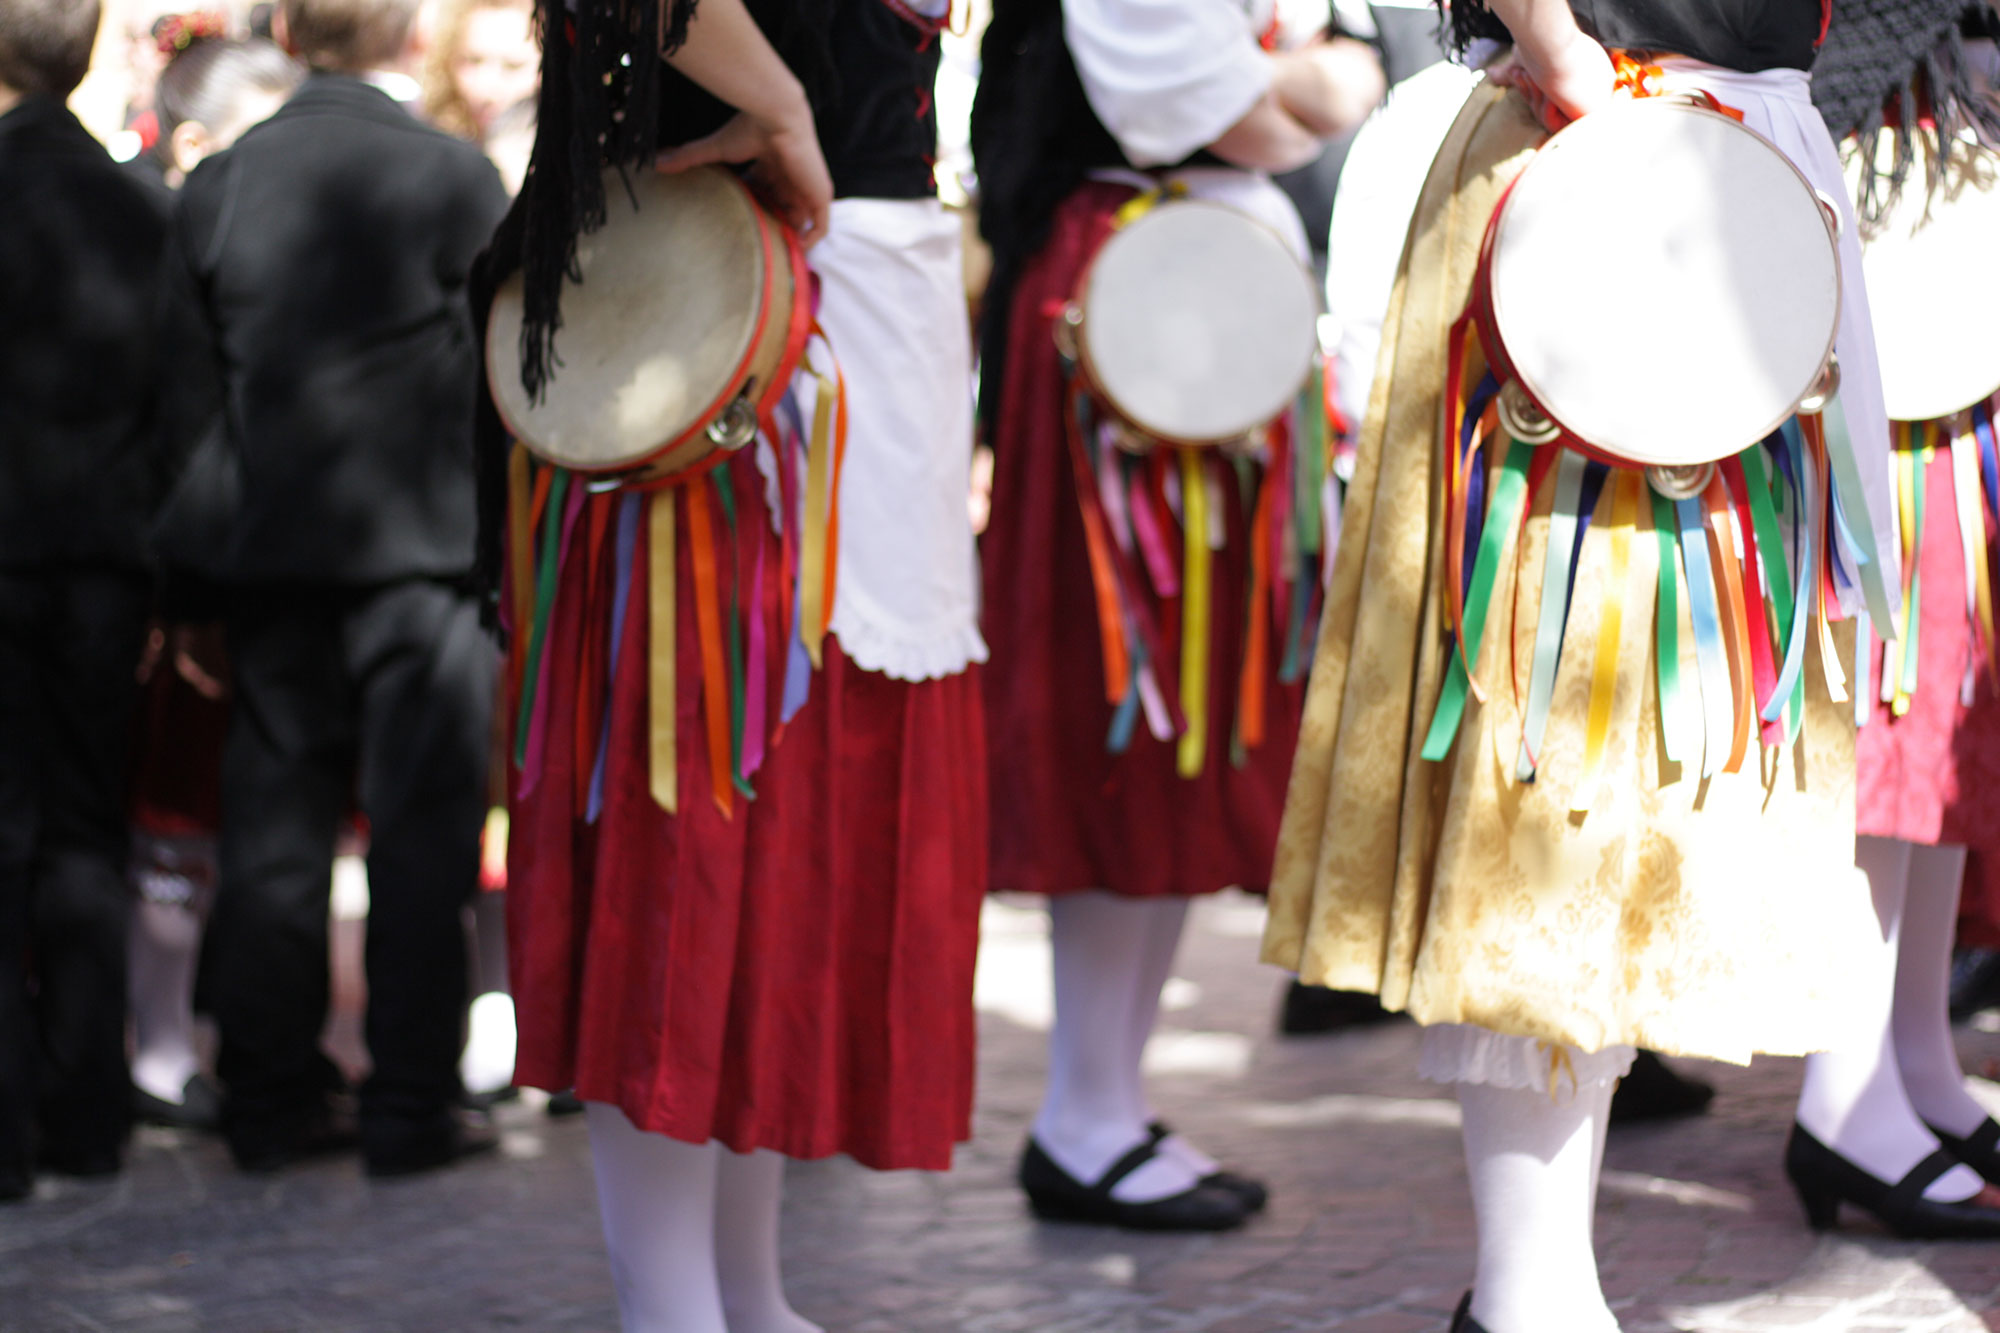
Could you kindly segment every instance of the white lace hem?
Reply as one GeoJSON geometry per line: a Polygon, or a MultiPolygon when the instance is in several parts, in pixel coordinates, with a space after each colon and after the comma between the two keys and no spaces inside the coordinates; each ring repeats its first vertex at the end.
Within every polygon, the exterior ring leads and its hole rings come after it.
{"type": "Polygon", "coordinates": [[[966,623],[926,633],[916,633],[857,614],[845,614],[838,604],[829,629],[848,658],[861,668],[904,681],[926,681],[958,674],[974,663],[985,663],[989,649],[975,623],[966,623]]]}
{"type": "Polygon", "coordinates": [[[1469,1024],[1439,1024],[1424,1028],[1418,1068],[1420,1077],[1432,1082],[1477,1084],[1505,1089],[1547,1091],[1553,1096],[1572,1095],[1582,1088],[1613,1083],[1627,1073],[1637,1052],[1631,1045],[1613,1045],[1592,1053],[1571,1046],[1501,1033],[1469,1024]]]}

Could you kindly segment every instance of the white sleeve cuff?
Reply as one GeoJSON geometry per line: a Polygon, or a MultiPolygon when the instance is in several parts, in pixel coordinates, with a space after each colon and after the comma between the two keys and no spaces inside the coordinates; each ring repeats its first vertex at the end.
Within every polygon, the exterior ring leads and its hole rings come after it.
{"type": "Polygon", "coordinates": [[[1091,107],[1135,167],[1175,164],[1215,141],[1253,108],[1268,90],[1273,76],[1269,59],[1258,45],[1243,13],[1227,0],[1063,0],[1065,37],[1091,107]]]}

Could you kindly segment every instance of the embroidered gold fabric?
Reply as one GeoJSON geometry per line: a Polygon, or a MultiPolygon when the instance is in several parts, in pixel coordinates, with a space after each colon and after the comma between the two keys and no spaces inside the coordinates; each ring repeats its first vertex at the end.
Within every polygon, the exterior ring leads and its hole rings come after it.
{"type": "MultiPolygon", "coordinates": [[[[1741,773],[1701,780],[1698,763],[1669,764],[1660,746],[1652,615],[1659,545],[1644,519],[1632,543],[1629,582],[1609,586],[1610,485],[1585,539],[1538,780],[1523,785],[1512,776],[1522,728],[1510,669],[1525,677],[1533,646],[1550,488],[1546,486],[1496,584],[1478,671],[1488,699],[1470,702],[1454,751],[1440,764],[1419,757],[1447,660],[1437,573],[1443,552],[1439,458],[1448,328],[1466,303],[1485,223],[1503,190],[1544,137],[1520,98],[1487,84],[1476,89],[1437,157],[1409,232],[1347,504],[1274,870],[1263,957],[1315,984],[1373,992],[1425,1023],[1461,1022],[1592,1051],[1620,1043],[1744,1063],[1753,1052],[1800,1053],[1832,1044],[1848,1020],[1845,990],[1881,953],[1865,880],[1854,870],[1854,733],[1850,707],[1832,703],[1816,657],[1808,657],[1807,716],[1796,746],[1753,753],[1741,773]],[[1629,590],[1601,788],[1587,814],[1574,814],[1601,606],[1629,590]]],[[[1683,579],[1683,681],[1696,680],[1683,579]]],[[[1848,655],[1851,626],[1835,633],[1848,655]]]]}

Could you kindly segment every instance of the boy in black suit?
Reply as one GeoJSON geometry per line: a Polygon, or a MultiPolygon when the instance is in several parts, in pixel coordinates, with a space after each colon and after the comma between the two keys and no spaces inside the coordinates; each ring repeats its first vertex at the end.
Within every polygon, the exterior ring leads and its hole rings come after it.
{"type": "Polygon", "coordinates": [[[160,337],[156,323],[166,219],[140,186],[117,167],[63,105],[87,69],[99,15],[97,0],[0,0],[0,1200],[27,1194],[35,1165],[82,1176],[116,1172],[129,1121],[124,1044],[128,894],[124,878],[127,743],[148,606],[142,539],[160,484],[155,405],[160,337]]]}
{"type": "Polygon", "coordinates": [[[229,434],[242,468],[241,504],[222,562],[234,587],[227,621],[236,700],[224,760],[219,892],[208,944],[229,1145],[242,1167],[267,1170],[343,1139],[334,1110],[339,1078],[317,1046],[328,1003],[326,916],[336,828],[356,795],[370,826],[367,1041],[375,1069],[360,1093],[360,1137],[368,1170],[380,1176],[429,1169],[491,1142],[460,1115],[457,1064],[466,991],[466,942],[460,915],[476,886],[494,655],[464,581],[473,561],[475,510],[470,433],[477,356],[464,291],[469,266],[507,205],[497,174],[477,150],[423,126],[359,76],[395,61],[407,40],[416,0],[282,0],[279,34],[313,72],[285,107],[190,175],[176,214],[176,240],[212,334],[229,434]]]}

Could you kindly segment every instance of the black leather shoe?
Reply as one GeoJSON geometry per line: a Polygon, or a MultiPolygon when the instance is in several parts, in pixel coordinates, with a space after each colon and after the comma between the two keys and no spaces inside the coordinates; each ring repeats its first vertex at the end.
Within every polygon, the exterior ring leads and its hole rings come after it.
{"type": "Polygon", "coordinates": [[[1876,1177],[1828,1147],[1795,1122],[1786,1149],[1785,1169],[1814,1230],[1827,1231],[1837,1226],[1840,1204],[1853,1204],[1874,1215],[1889,1231],[1904,1239],[2000,1239],[2000,1209],[1974,1201],[1946,1203],[1925,1199],[1922,1192],[1959,1161],[1948,1148],[1939,1148],[1893,1184],[1876,1177]]]}
{"type": "MultiPolygon", "coordinates": [[[[1268,1202],[1268,1189],[1261,1181],[1224,1169],[1219,1169],[1201,1178],[1200,1183],[1224,1190],[1239,1198],[1248,1212],[1253,1214],[1264,1210],[1268,1202]]],[[[1155,1120],[1148,1126],[1155,1145],[1175,1133],[1164,1121],[1155,1120]]]]}
{"type": "Polygon", "coordinates": [[[358,1129],[351,1095],[333,1092],[293,1115],[249,1122],[230,1116],[226,1102],[222,1119],[226,1142],[239,1169],[256,1174],[272,1173],[301,1161],[351,1150],[358,1144],[358,1129]]]}
{"type": "Polygon", "coordinates": [[[1447,1333],[1487,1333],[1483,1326],[1471,1316],[1470,1310],[1472,1299],[1472,1292],[1467,1290],[1456,1309],[1447,1333]]]}
{"type": "Polygon", "coordinates": [[[2000,1185],[2000,1123],[1989,1117],[1969,1135],[1962,1137],[1951,1134],[1928,1122],[1927,1126],[1943,1145],[1959,1162],[1972,1168],[1990,1184],[2000,1185]]]}
{"type": "Polygon", "coordinates": [[[102,1178],[116,1175],[122,1168],[122,1156],[118,1146],[99,1144],[89,1146],[44,1142],[38,1155],[38,1163],[46,1171],[82,1179],[102,1178]]]}
{"type": "Polygon", "coordinates": [[[1965,948],[1955,951],[1952,959],[1948,995],[1949,1018],[1955,1023],[1965,1022],[1977,1013],[2000,1006],[2000,951],[1980,948],[1965,948]]]}
{"type": "Polygon", "coordinates": [[[143,1123],[174,1128],[210,1131],[219,1129],[222,1097],[215,1083],[199,1071],[190,1077],[184,1085],[180,1103],[170,1102],[134,1085],[133,1104],[135,1117],[143,1123]]]}
{"type": "Polygon", "coordinates": [[[365,1170],[373,1178],[396,1178],[434,1170],[498,1149],[500,1139],[483,1113],[456,1109],[434,1122],[415,1127],[399,1125],[392,1132],[365,1123],[362,1130],[365,1170]]]}
{"type": "Polygon", "coordinates": [[[1370,993],[1343,991],[1308,985],[1294,980],[1287,989],[1282,1005],[1278,1027],[1281,1035],[1294,1036],[1317,1035],[1397,1021],[1403,1015],[1385,1009],[1376,995],[1370,993]]]}
{"type": "Polygon", "coordinates": [[[1626,1124],[1696,1115],[1705,1112],[1715,1094],[1712,1084],[1682,1075],[1671,1067],[1656,1053],[1641,1049],[1637,1054],[1631,1068],[1615,1089],[1610,1105],[1609,1124],[1626,1124]]]}
{"type": "Polygon", "coordinates": [[[583,1114],[586,1106],[573,1090],[563,1090],[550,1095],[545,1108],[545,1113],[551,1118],[563,1118],[583,1114]]]}
{"type": "Polygon", "coordinates": [[[1036,1216],[1044,1220],[1082,1222],[1149,1231],[1222,1231],[1236,1228],[1246,1221],[1250,1212],[1234,1193],[1203,1183],[1166,1198],[1139,1203],[1122,1202],[1111,1195],[1117,1184],[1157,1155],[1157,1140],[1147,1139],[1118,1160],[1092,1185],[1077,1180],[1062,1169],[1031,1135],[1024,1149],[1017,1176],[1036,1216]]]}

